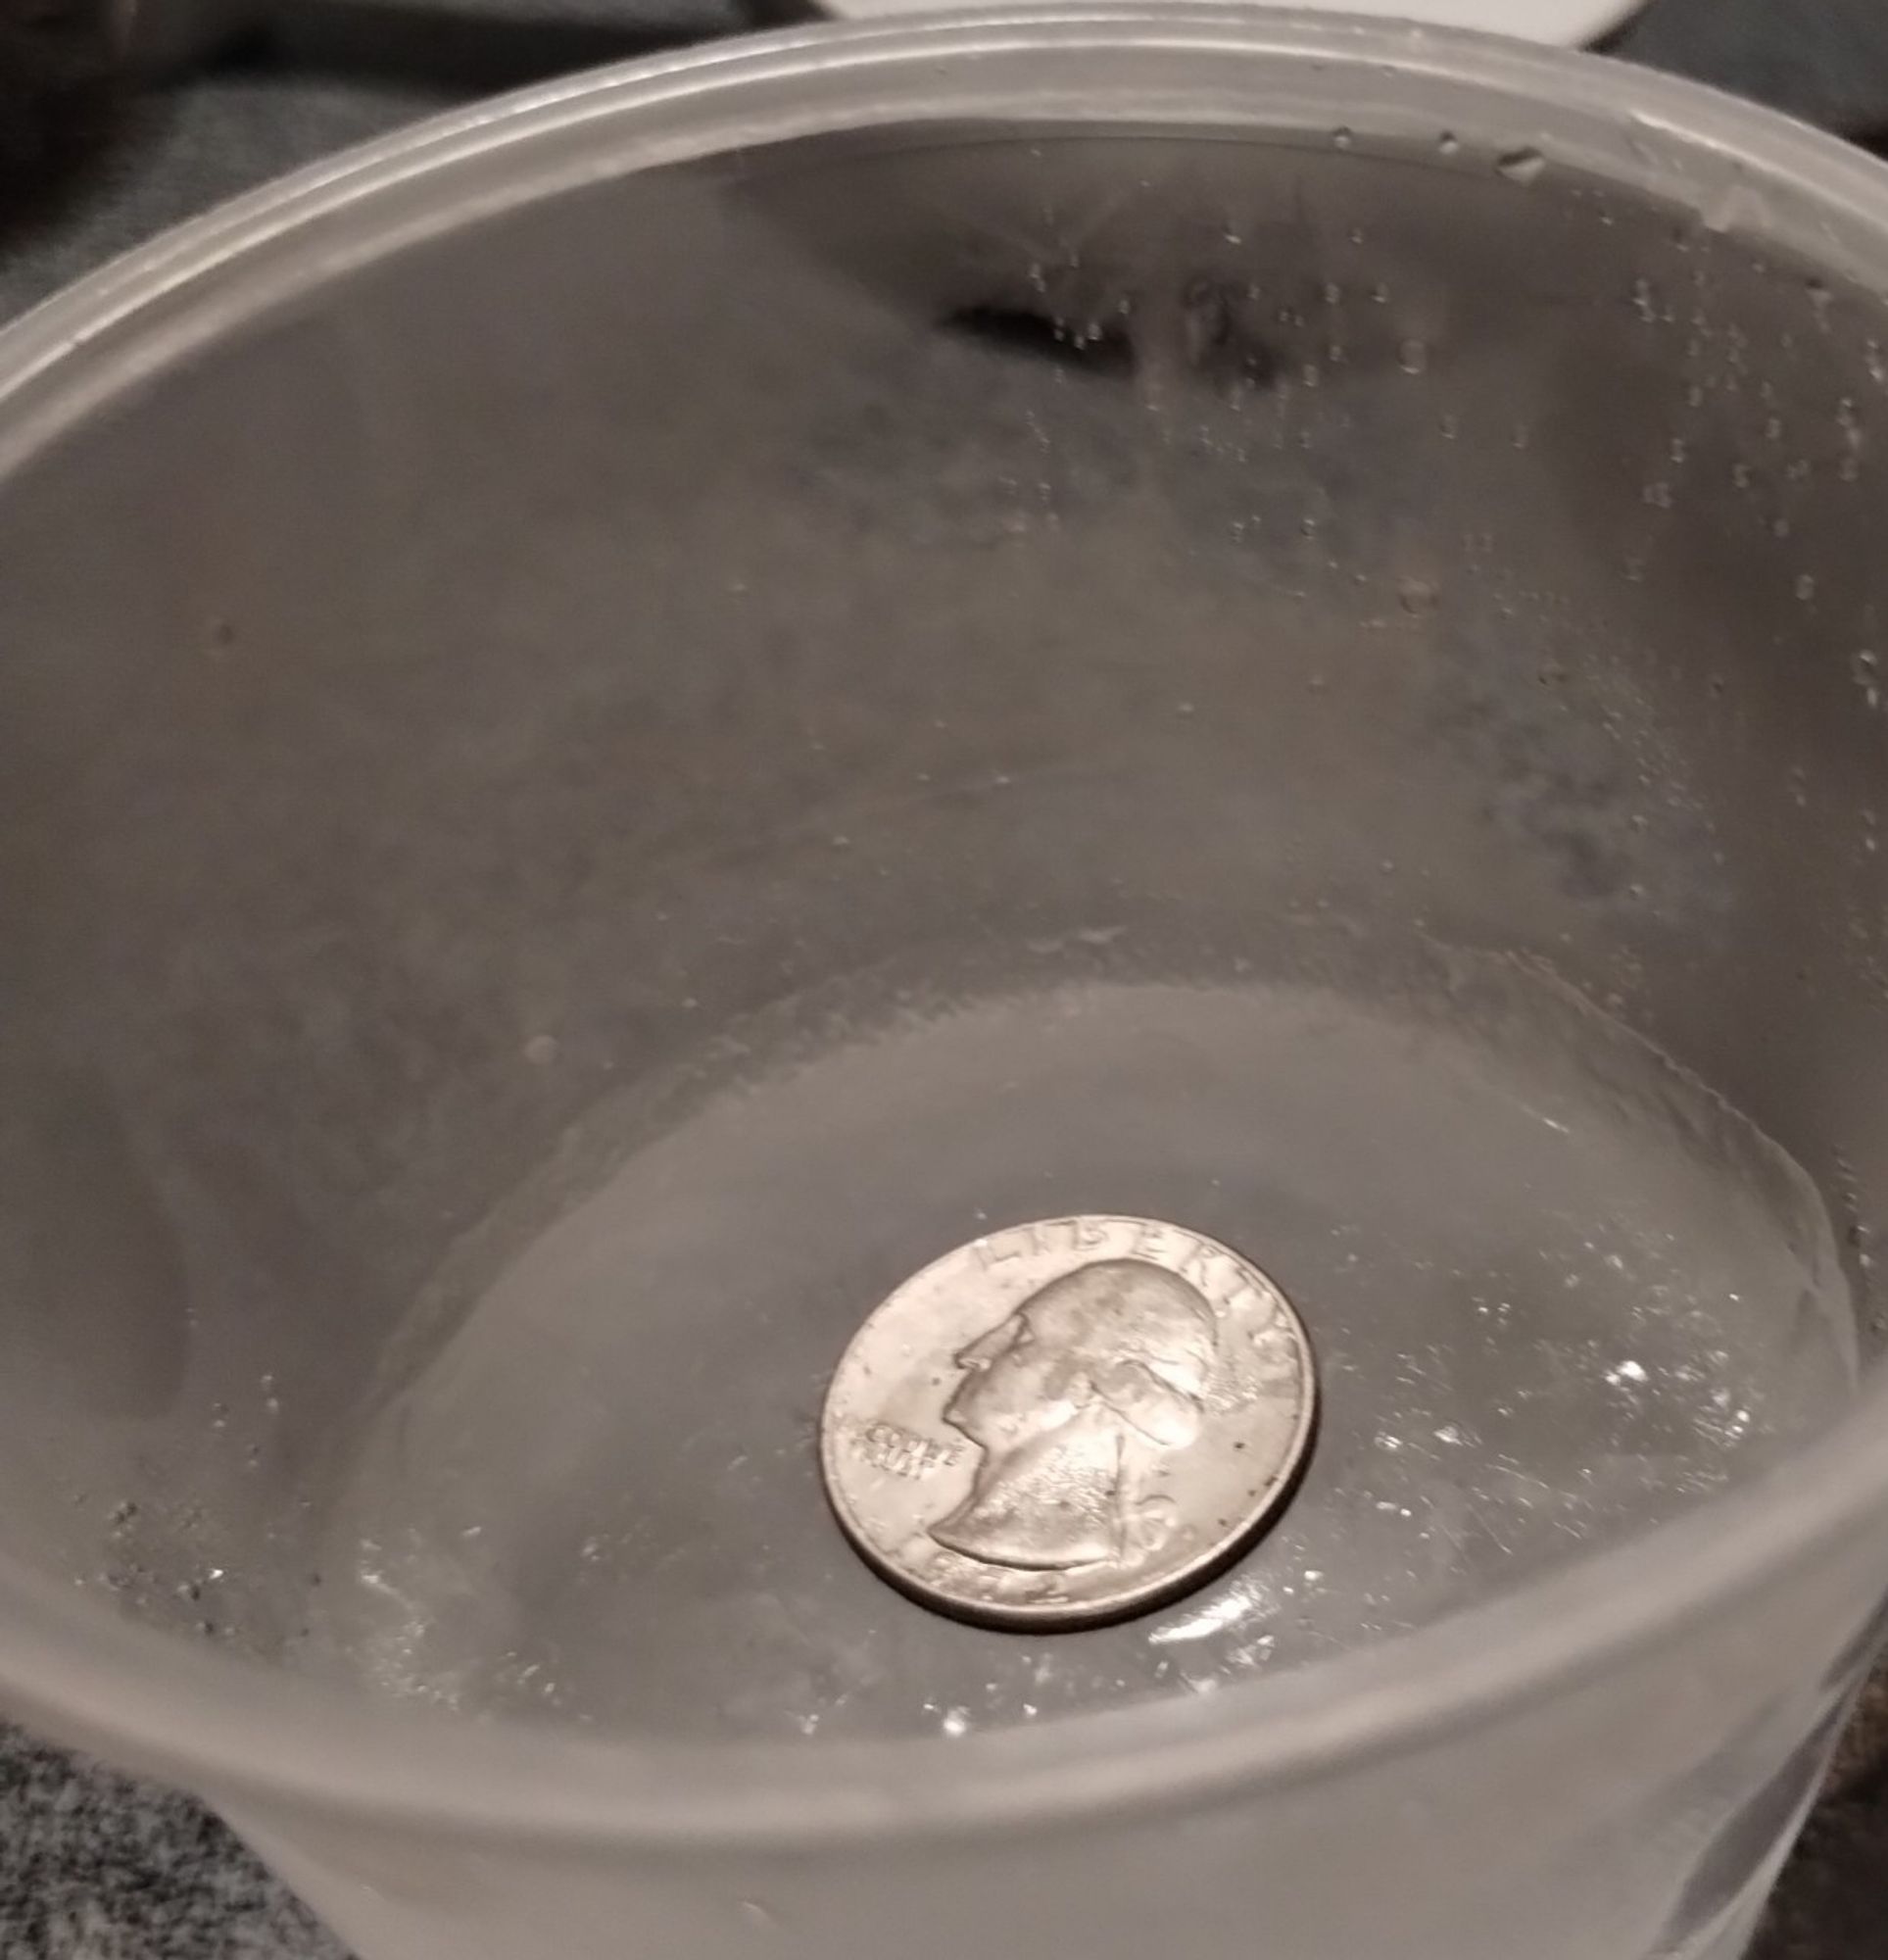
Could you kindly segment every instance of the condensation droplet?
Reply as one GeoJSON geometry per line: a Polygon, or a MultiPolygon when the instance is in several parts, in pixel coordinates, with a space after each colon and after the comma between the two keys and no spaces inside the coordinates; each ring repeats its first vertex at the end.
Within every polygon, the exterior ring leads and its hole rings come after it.
{"type": "Polygon", "coordinates": [[[1738,229],[1750,229],[1768,220],[1768,207],[1763,193],[1740,176],[1728,183],[1705,208],[1702,220],[1708,230],[1722,233],[1738,229]]]}
{"type": "Polygon", "coordinates": [[[1878,655],[1871,649],[1862,649],[1857,652],[1852,661],[1852,673],[1856,684],[1863,693],[1867,707],[1872,710],[1880,705],[1880,676],[1878,655]]]}

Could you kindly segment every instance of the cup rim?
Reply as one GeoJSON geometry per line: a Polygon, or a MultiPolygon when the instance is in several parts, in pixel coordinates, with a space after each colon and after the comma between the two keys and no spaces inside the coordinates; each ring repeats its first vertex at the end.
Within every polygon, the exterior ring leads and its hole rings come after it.
{"type": "MultiPolygon", "coordinates": [[[[1057,1821],[1324,1777],[1474,1726],[1702,1623],[1874,1527],[1888,1547],[1888,1379],[1880,1379],[1832,1430],[1760,1477],[1646,1533],[1402,1638],[1213,1693],[1069,1716],[1030,1728],[867,1741],[685,1743],[604,1740],[548,1724],[464,1722],[251,1664],[102,1611],[93,1597],[0,1553],[0,1690],[19,1714],[52,1732],[231,1803],[401,1819],[466,1834],[617,1843],[806,1845],[1006,1830],[1027,1819],[1057,1821]]],[[[435,119],[281,178],[118,260],[0,332],[0,479],[127,381],[332,271],[595,175],[600,156],[622,172],[798,135],[983,113],[1246,123],[1278,141],[1325,98],[1348,88],[1360,144],[1446,110],[1465,146],[1519,140],[1638,196],[1689,207],[1741,190],[1735,229],[1888,295],[1888,171],[1834,139],[1696,84],[1592,57],[1450,29],[1192,1],[1100,4],[1031,4],[748,37],[595,72],[435,119]]]]}

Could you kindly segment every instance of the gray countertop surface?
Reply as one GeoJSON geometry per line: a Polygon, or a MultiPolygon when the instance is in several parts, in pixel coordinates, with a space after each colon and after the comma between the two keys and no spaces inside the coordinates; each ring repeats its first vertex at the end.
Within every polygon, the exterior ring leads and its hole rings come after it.
{"type": "MultiPolygon", "coordinates": [[[[0,0],[0,319],[156,231],[275,173],[492,89],[742,24],[729,0],[300,0],[291,28],[208,72],[102,114],[71,144],[6,88],[8,0],[0,0]]],[[[345,1960],[339,1949],[216,1820],[185,1796],[137,1784],[0,1725],[0,1960],[345,1960]]],[[[1888,0],[1659,0],[1615,43],[1618,54],[1696,75],[1854,134],[1888,136],[1888,0]]],[[[1833,1781],[1786,1875],[1758,1949],[1758,1960],[1888,1960],[1888,1676],[1867,1696],[1833,1781]]]]}

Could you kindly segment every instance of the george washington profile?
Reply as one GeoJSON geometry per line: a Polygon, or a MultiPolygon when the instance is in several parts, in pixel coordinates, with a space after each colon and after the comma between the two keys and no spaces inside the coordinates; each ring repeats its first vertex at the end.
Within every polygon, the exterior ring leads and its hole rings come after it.
{"type": "Polygon", "coordinates": [[[1212,1310],[1193,1287],[1165,1268],[1125,1257],[1088,1265],[1050,1282],[1023,1300],[1003,1321],[954,1357],[965,1375],[943,1413],[984,1452],[968,1498],[929,1530],[939,1544],[978,1560],[1014,1568],[1058,1571],[1134,1554],[1162,1535],[1164,1507],[1137,1500],[1138,1473],[1149,1453],[1184,1448],[1195,1439],[1217,1356],[1217,1324],[1212,1310]]]}

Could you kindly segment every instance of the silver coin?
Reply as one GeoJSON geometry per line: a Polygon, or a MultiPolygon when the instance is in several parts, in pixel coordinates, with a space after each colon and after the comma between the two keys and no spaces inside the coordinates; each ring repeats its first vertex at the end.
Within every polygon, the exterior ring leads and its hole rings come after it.
{"type": "Polygon", "coordinates": [[[1283,1503],[1311,1439],[1316,1396],[1314,1357],[1302,1324],[1283,1294],[1260,1270],[1218,1242],[1161,1221],[1087,1214],[1019,1225],[975,1241],[937,1260],[893,1293],[859,1328],[834,1374],[822,1415],[821,1457],[829,1498],[846,1532],[875,1567],[922,1601],[960,1617],[1018,1628],[1062,1629],[1118,1618],[1171,1597],[1220,1568],[1283,1503]]]}

